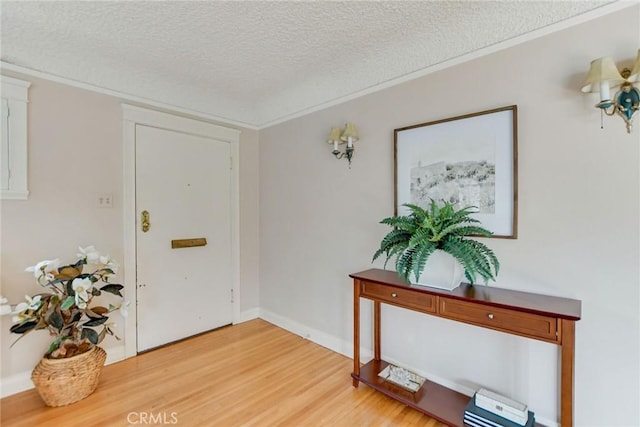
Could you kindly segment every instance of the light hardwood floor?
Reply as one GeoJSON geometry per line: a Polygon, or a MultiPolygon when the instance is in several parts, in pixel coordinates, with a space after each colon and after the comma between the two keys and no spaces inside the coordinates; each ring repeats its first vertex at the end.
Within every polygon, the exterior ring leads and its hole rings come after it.
{"type": "Polygon", "coordinates": [[[1,426],[93,426],[162,425],[227,427],[244,426],[408,426],[439,427],[443,425],[363,385],[353,389],[351,380],[352,360],[340,355],[261,320],[254,320],[205,334],[104,367],[97,390],[86,399],[65,407],[47,408],[33,389],[1,400],[1,426]]]}

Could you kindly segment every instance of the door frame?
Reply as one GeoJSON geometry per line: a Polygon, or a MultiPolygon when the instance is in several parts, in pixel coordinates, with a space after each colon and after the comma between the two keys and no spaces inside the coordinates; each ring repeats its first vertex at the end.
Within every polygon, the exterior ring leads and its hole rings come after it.
{"type": "Polygon", "coordinates": [[[123,135],[123,184],[124,274],[124,299],[130,301],[131,306],[128,317],[124,319],[124,344],[125,358],[137,355],[137,289],[136,228],[137,224],[136,209],[136,179],[135,170],[136,166],[135,145],[136,125],[142,125],[209,138],[229,143],[231,157],[230,161],[231,173],[230,179],[231,237],[231,269],[233,296],[233,324],[241,322],[240,303],[240,271],[239,222],[240,218],[239,199],[239,146],[240,130],[230,128],[179,116],[122,103],[123,135]]]}

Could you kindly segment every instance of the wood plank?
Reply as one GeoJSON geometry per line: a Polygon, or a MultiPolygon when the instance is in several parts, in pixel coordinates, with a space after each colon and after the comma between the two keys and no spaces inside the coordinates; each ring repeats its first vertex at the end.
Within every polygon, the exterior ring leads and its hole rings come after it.
{"type": "Polygon", "coordinates": [[[441,427],[440,423],[367,387],[353,388],[349,377],[354,363],[349,359],[261,320],[254,320],[205,334],[104,367],[97,390],[86,399],[65,407],[47,408],[33,389],[0,400],[0,424],[4,426],[117,426],[141,424],[139,418],[143,412],[164,417],[170,422],[173,413],[177,419],[177,425],[192,426],[334,426],[404,426],[441,427]]]}

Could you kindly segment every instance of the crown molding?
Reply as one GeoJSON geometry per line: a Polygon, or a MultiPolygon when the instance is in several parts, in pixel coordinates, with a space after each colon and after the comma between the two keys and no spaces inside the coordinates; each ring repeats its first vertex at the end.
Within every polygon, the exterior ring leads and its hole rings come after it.
{"type": "Polygon", "coordinates": [[[609,4],[551,25],[530,32],[477,50],[416,71],[341,97],[300,110],[257,125],[258,129],[263,129],[321,110],[370,94],[446,69],[502,50],[578,25],[639,4],[638,0],[617,0],[609,4]]]}
{"type": "Polygon", "coordinates": [[[151,107],[163,110],[167,112],[171,112],[225,125],[240,127],[253,130],[258,130],[258,127],[252,124],[209,114],[205,112],[190,109],[167,103],[161,102],[131,94],[94,85],[60,76],[50,73],[36,70],[3,61],[0,61],[0,72],[5,70],[62,84],[106,95],[117,98],[122,101],[133,103],[143,107],[151,107]]]}

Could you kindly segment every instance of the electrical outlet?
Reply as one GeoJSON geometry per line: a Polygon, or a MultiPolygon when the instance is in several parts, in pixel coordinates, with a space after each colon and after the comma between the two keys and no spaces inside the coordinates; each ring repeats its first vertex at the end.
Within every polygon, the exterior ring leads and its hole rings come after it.
{"type": "Polygon", "coordinates": [[[98,195],[97,204],[98,207],[105,208],[112,208],[113,206],[113,198],[112,194],[108,193],[110,194],[102,194],[98,195]]]}

